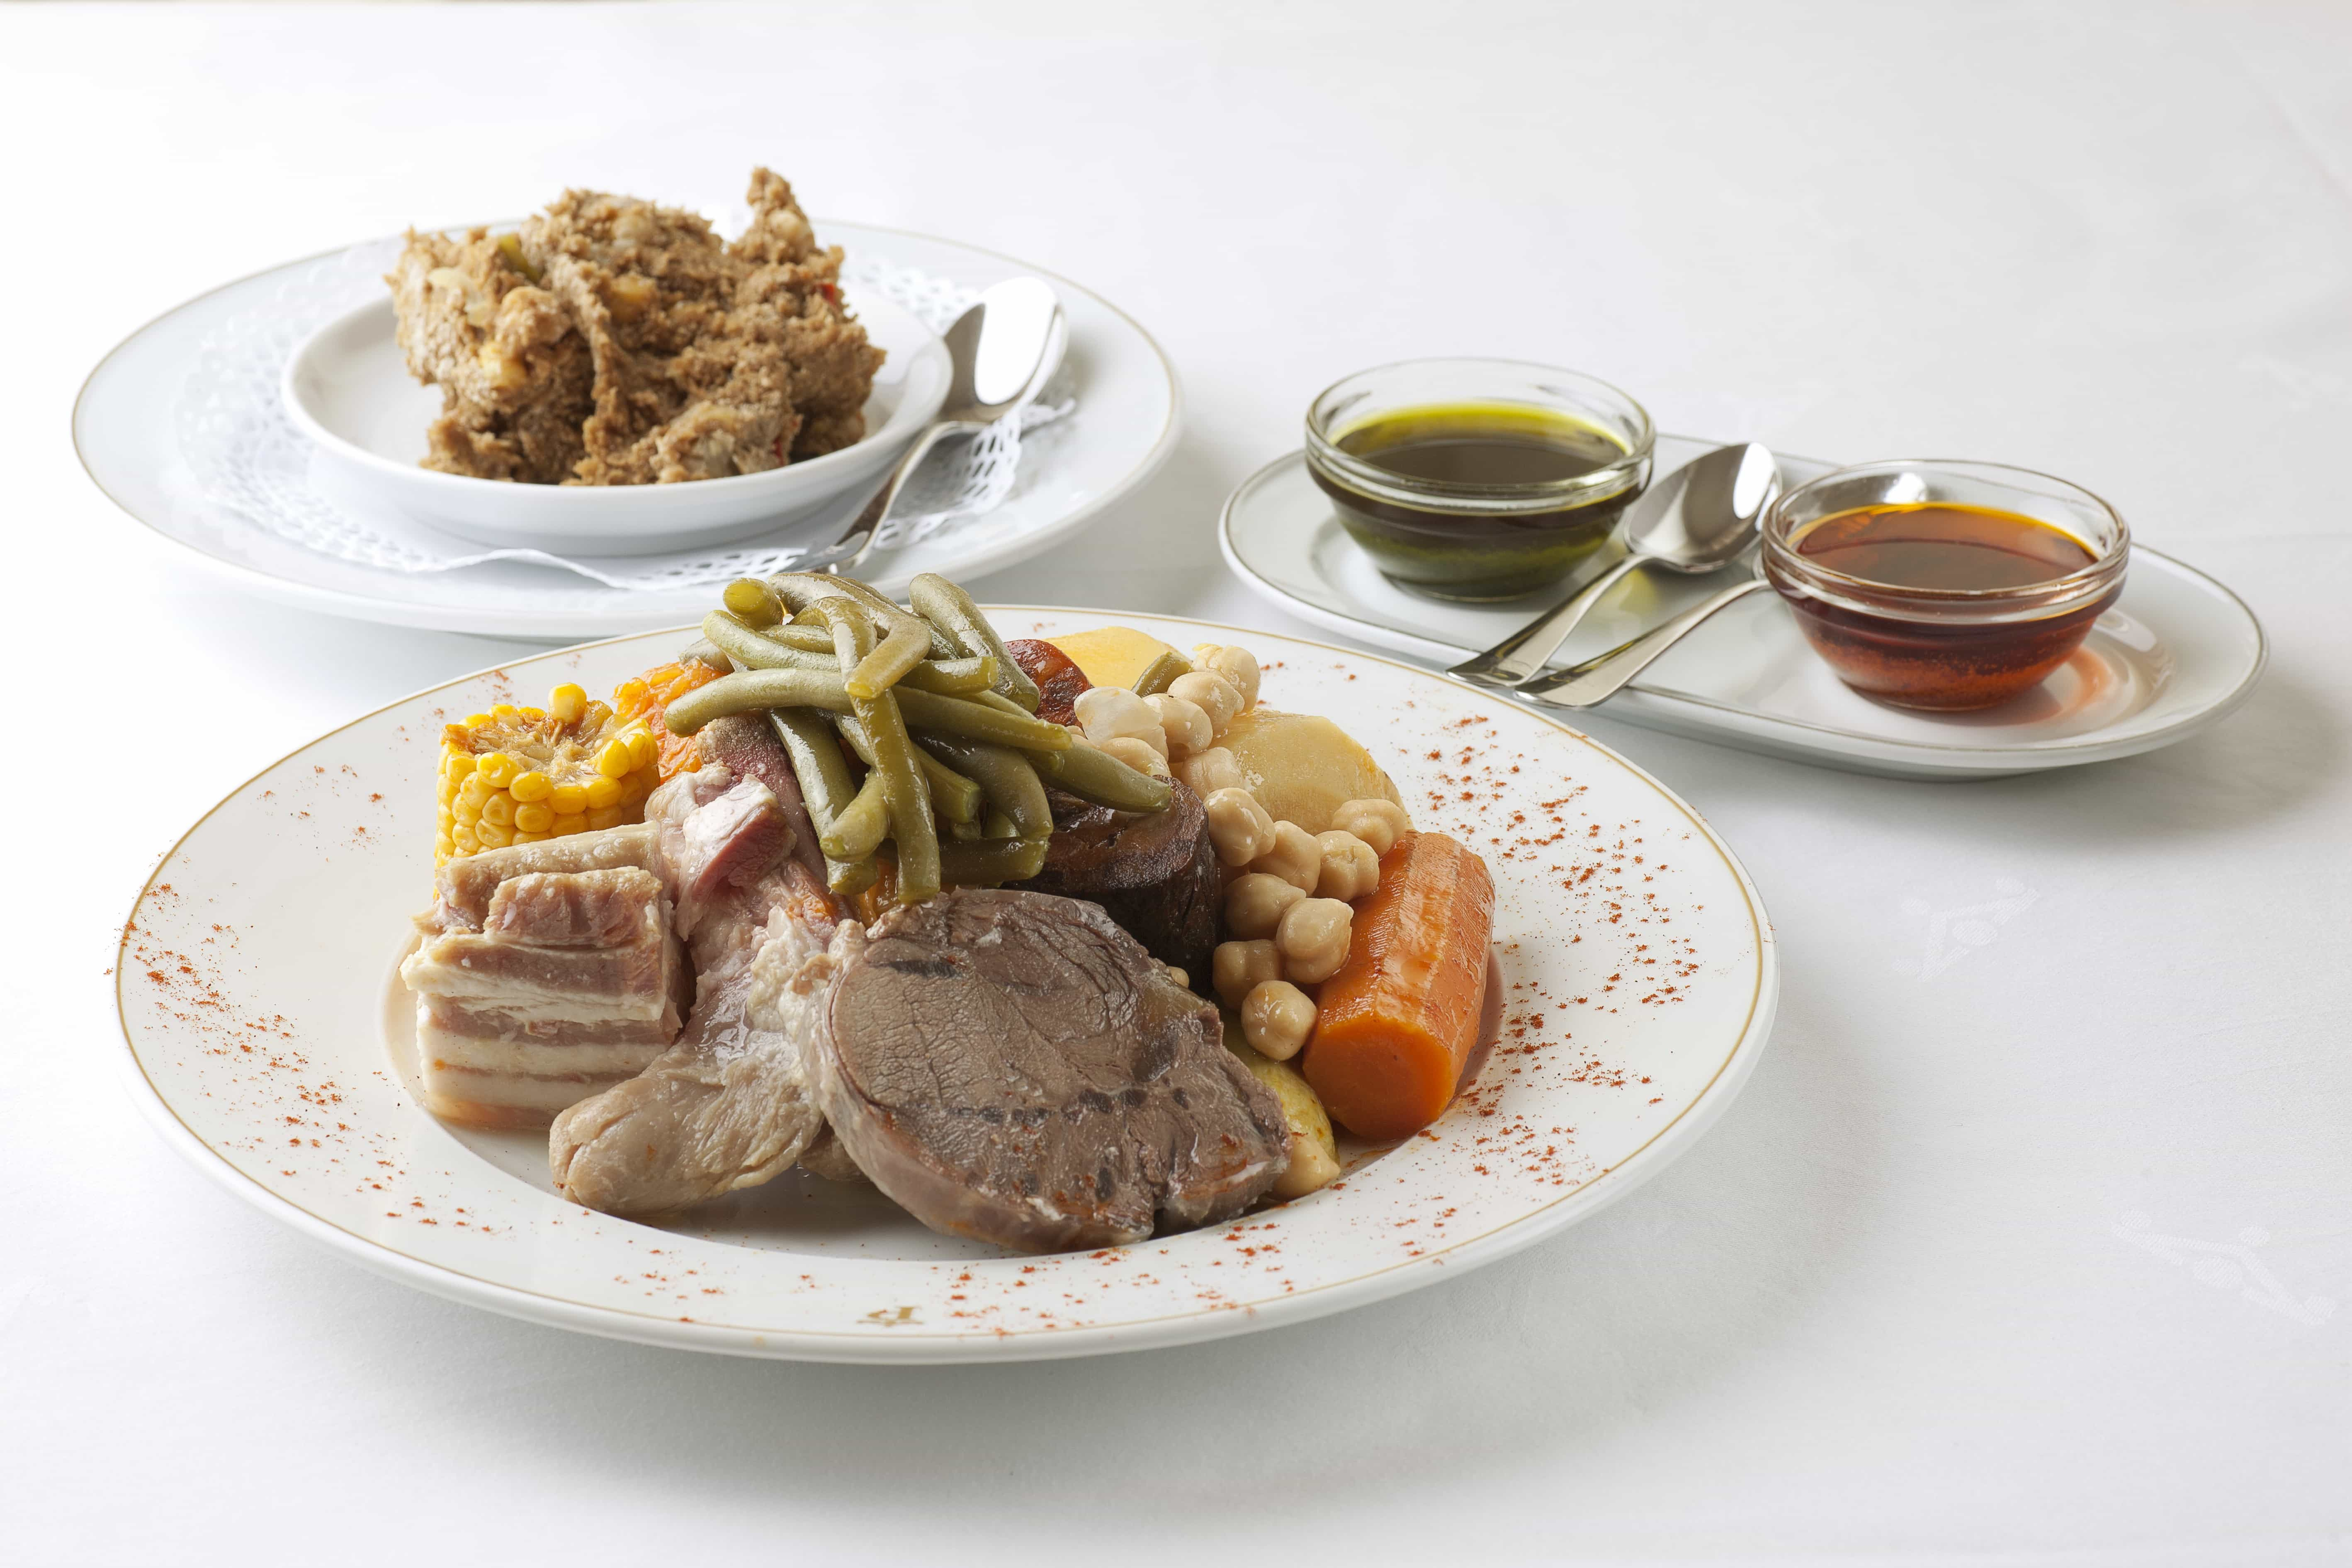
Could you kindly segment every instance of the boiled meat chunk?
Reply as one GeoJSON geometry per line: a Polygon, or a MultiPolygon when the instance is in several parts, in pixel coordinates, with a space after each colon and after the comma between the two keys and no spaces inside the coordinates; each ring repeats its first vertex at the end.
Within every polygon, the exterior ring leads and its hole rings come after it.
{"type": "Polygon", "coordinates": [[[845,926],[832,948],[838,973],[812,1061],[816,1097],[843,1147],[876,1185],[930,1227],[1033,1253],[1111,1245],[1234,1216],[1267,1190],[1288,1162],[1288,1131],[1278,1102],[1223,1046],[1217,1011],[1170,980],[1163,967],[1094,904],[1020,890],[965,889],[885,914],[870,936],[845,926]]]}

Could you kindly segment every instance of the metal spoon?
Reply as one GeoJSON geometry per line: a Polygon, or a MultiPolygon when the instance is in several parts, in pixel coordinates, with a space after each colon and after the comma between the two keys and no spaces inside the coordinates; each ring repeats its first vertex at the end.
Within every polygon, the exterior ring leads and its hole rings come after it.
{"type": "Polygon", "coordinates": [[[1517,694],[1551,707],[1590,708],[1608,698],[1696,626],[1734,602],[1769,585],[1759,560],[1754,575],[1724,590],[1678,616],[1617,647],[1518,687],[1517,694]]]}
{"type": "Polygon", "coordinates": [[[1507,689],[1521,687],[1538,677],[1583,617],[1620,581],[1637,567],[1654,564],[1692,575],[1715,571],[1730,563],[1751,542],[1763,512],[1781,489],[1777,462],[1766,447],[1752,443],[1723,447],[1687,464],[1652,487],[1633,505],[1621,527],[1627,552],[1619,563],[1570,598],[1488,650],[1450,668],[1448,674],[1481,684],[1507,689]]]}
{"type": "Polygon", "coordinates": [[[1066,342],[1066,327],[1057,298],[1050,287],[1035,277],[1020,277],[992,286],[949,328],[943,339],[950,358],[950,384],[938,417],[925,428],[846,531],[825,553],[832,558],[814,567],[839,574],[854,570],[873,549],[880,526],[908,479],[940,440],[977,433],[1034,399],[1059,365],[1066,342]]]}

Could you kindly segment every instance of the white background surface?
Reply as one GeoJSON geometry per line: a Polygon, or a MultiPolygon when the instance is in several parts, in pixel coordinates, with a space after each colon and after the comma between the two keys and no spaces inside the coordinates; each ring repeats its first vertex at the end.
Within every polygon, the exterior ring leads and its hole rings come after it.
{"type": "Polygon", "coordinates": [[[30,1563],[505,1561],[1901,1561],[2319,1563],[2352,1558],[2352,798],[2347,781],[2352,534],[2342,481],[2352,400],[2352,7],[2335,5],[1247,5],[1156,7],[12,7],[0,15],[6,574],[0,618],[11,702],[8,1075],[0,1116],[0,1557],[30,1563]],[[1580,365],[1637,390],[1664,425],[1855,458],[1927,449],[2053,468],[2107,494],[2149,542],[2224,578],[2266,619],[2275,662],[2248,709],[2210,734],[2147,759],[2032,779],[1950,786],[1864,780],[1592,722],[1698,805],[1745,857],[1777,919],[1788,973],[1780,1032],[1744,1100],[1685,1162],[1591,1225],[1476,1276],[1336,1320],[1198,1348],[1087,1363],[911,1373],[718,1362],[561,1335],[421,1297],[331,1259],[194,1175],[140,1121],[110,1074],[111,938],[147,867],[187,822],[264,761],[399,692],[500,658],[495,643],[336,623],[225,593],[111,509],[81,478],[65,433],[79,378],[128,329],[211,283],[352,238],[529,206],[573,182],[719,207],[758,158],[789,174],[814,212],[939,232],[1032,258],[1094,286],[1157,331],[1186,379],[1189,434],[1160,480],[1054,563],[975,584],[982,596],[1137,606],[1282,626],[1224,574],[1210,531],[1224,490],[1290,443],[1310,395],[1358,366],[1413,353],[1495,353],[1580,365]],[[2255,1234],[2260,1268],[2146,1244],[2255,1234]]]}

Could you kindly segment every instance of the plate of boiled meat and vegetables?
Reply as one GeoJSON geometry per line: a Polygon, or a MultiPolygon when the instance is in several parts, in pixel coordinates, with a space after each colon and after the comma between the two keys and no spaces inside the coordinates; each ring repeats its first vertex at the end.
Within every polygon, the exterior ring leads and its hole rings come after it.
{"type": "Polygon", "coordinates": [[[598,642],[476,673],[354,720],[266,768],[210,811],[163,859],[126,924],[115,982],[132,1088],[177,1149],[231,1190],[355,1261],[438,1295],[556,1327],[695,1350],[815,1360],[930,1362],[1068,1356],[1181,1342],[1306,1319],[1408,1290],[1534,1243],[1632,1190],[1703,1132],[1750,1071],[1771,1025],[1778,966],[1761,901],[1732,853],[1689,807],[1635,766],[1552,719],[1398,663],[1299,639],[1168,617],[974,604],[943,578],[917,578],[905,605],[845,577],[736,581],[698,627],[598,642]]]}

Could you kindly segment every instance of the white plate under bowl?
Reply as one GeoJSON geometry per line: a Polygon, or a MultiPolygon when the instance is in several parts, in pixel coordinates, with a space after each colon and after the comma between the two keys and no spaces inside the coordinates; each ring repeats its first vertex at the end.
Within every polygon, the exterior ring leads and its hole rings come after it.
{"type": "Polygon", "coordinates": [[[441,393],[411,376],[396,337],[396,313],[389,296],[371,300],[320,326],[289,357],[281,387],[287,416],[315,445],[313,483],[341,504],[365,511],[383,507],[484,545],[595,555],[636,555],[725,543],[811,523],[849,490],[866,496],[940,410],[952,373],[947,347],[924,323],[886,298],[845,286],[844,299],[887,358],[866,405],[867,436],[848,448],[761,472],[670,485],[595,487],[507,483],[422,468],[430,423],[441,414],[441,393]]]}
{"type": "MultiPolygon", "coordinates": [[[[2136,544],[2123,594],[2069,662],[2034,691],[1979,713],[1935,715],[1895,709],[1854,693],[1811,650],[1776,595],[1753,595],[1713,616],[1592,712],[1638,725],[1845,770],[1924,779],[1987,778],[2132,756],[2183,739],[2226,716],[2250,694],[2268,657],[2263,632],[2251,611],[2222,584],[2174,559],[2136,544]]],[[[1467,605],[1438,601],[1391,584],[1349,539],[1296,451],[1255,472],[1228,500],[1220,526],[1221,547],[1231,567],[1252,589],[1298,616],[1359,641],[1447,667],[1517,631],[1562,596],[1560,588],[1501,604],[1467,605]]],[[[1612,647],[1713,593],[1730,579],[1641,570],[1592,611],[1554,660],[1567,665],[1612,647]]],[[[1718,445],[1687,437],[1659,437],[1656,472],[1669,473],[1718,445]]],[[[1791,488],[1839,465],[1782,454],[1780,468],[1791,488]]]]}
{"type": "MultiPolygon", "coordinates": [[[[1563,1229],[1628,1193],[1689,1147],[1741,1088],[1766,1043],[1778,991],[1779,963],[1761,901],[1733,854],[1685,804],[1622,758],[1550,719],[1381,657],[1204,623],[1122,614],[1115,618],[1183,647],[1205,638],[1254,647],[1272,705],[1329,715],[1375,744],[1422,826],[1454,832],[1486,857],[1498,889],[1495,935],[1505,1013],[1501,1040],[1469,1094],[1424,1133],[1362,1159],[1339,1185],[1225,1226],[1083,1254],[1024,1258],[929,1232],[871,1191],[792,1175],[656,1226],[593,1213],[558,1198],[546,1178],[545,1138],[444,1126],[422,1110],[388,1052],[387,976],[429,891],[438,731],[444,721],[566,679],[600,690],[672,654],[687,629],[545,654],[426,690],[344,725],[269,766],[212,809],[167,853],[131,910],[112,985],[131,1090],[176,1148],[231,1191],[352,1261],[446,1298],[558,1327],[685,1349],[815,1360],[923,1363],[1075,1356],[1197,1341],[1295,1322],[1450,1279],[1563,1229]]],[[[1005,636],[1049,634],[1104,624],[1104,612],[1013,607],[990,610],[1005,636]]]]}
{"type": "MultiPolygon", "coordinates": [[[[307,609],[373,622],[559,642],[698,620],[709,600],[709,591],[609,588],[556,569],[505,561],[434,574],[397,573],[321,553],[241,517],[194,485],[176,434],[180,395],[210,337],[270,304],[289,281],[328,258],[311,258],[269,269],[190,300],[135,331],[95,367],[77,400],[72,425],[77,450],[97,486],[134,519],[238,588],[307,609]]],[[[1013,492],[992,512],[948,526],[926,540],[869,555],[858,574],[895,592],[924,571],[957,577],[990,573],[1029,558],[1098,518],[1151,475],[1174,447],[1181,418],[1178,385],[1166,356],[1140,325],[1084,286],[1018,258],[909,231],[814,218],[821,238],[844,247],[852,264],[874,259],[976,291],[1024,273],[1045,278],[1061,300],[1069,333],[1064,367],[1076,401],[1076,413],[1025,437],[1013,492]]]]}

